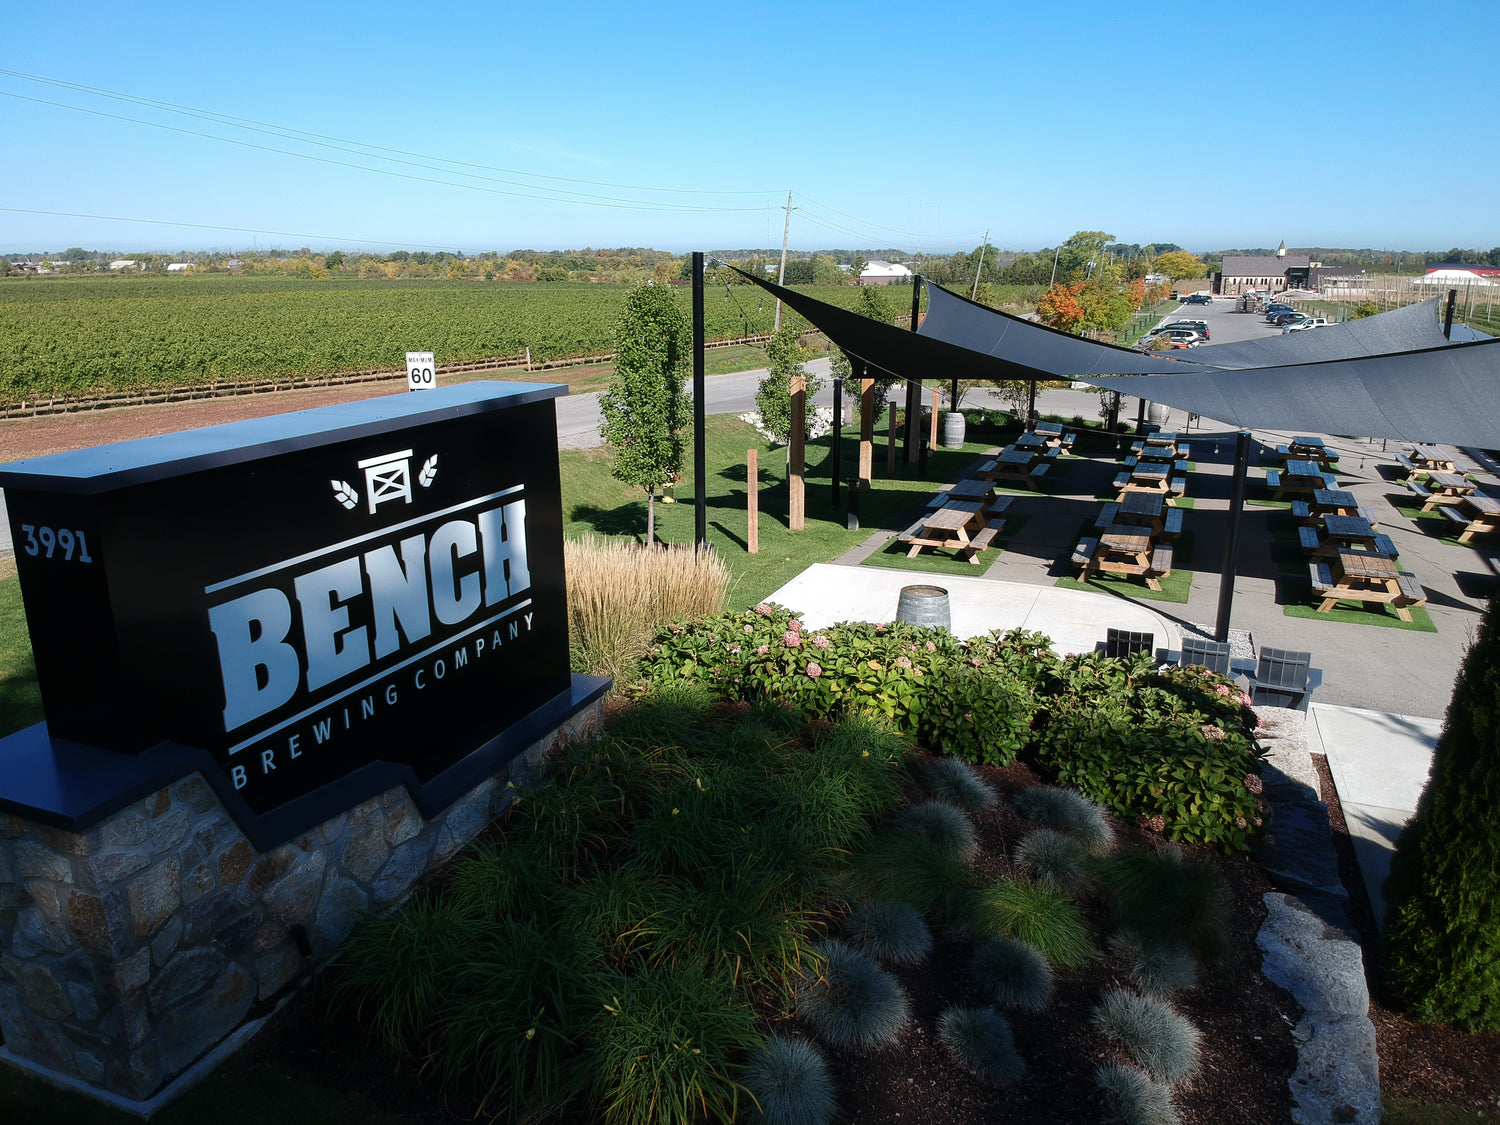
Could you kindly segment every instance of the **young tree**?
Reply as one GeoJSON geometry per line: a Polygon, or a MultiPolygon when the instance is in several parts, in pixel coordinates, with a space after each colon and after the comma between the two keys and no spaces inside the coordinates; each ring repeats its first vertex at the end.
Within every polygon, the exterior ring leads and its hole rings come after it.
{"type": "Polygon", "coordinates": [[[782,444],[789,442],[791,430],[791,408],[790,385],[792,377],[801,375],[806,379],[805,422],[814,412],[813,398],[822,385],[822,379],[808,374],[803,366],[799,329],[785,324],[766,345],[771,368],[758,386],[755,402],[764,427],[782,444]]]}
{"type": "Polygon", "coordinates": [[[1495,799],[1500,790],[1500,599],[1492,598],[1459,672],[1429,776],[1415,814],[1398,838],[1385,891],[1387,903],[1384,949],[1388,980],[1399,999],[1419,1019],[1448,1022],[1475,1032],[1500,1031],[1500,824],[1495,815],[1495,799]]]}
{"type": "Polygon", "coordinates": [[[603,440],[615,449],[613,475],[626,483],[642,487],[648,496],[647,545],[654,541],[654,489],[672,481],[681,470],[684,446],[679,432],[687,424],[689,409],[684,383],[691,354],[691,331],[687,318],[666,286],[649,283],[631,291],[616,331],[616,355],[614,377],[600,400],[603,440]]]}

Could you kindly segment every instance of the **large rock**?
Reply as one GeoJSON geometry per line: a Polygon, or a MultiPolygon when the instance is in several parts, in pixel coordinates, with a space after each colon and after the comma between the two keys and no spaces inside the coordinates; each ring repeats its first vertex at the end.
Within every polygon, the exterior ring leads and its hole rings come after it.
{"type": "Polygon", "coordinates": [[[170,1076],[179,1073],[230,1033],[246,1016],[255,1000],[255,989],[250,973],[239,965],[231,963],[217,978],[211,988],[201,996],[169,1013],[157,1022],[154,1038],[160,1043],[165,1073],[170,1076]]]}
{"type": "Polygon", "coordinates": [[[133,930],[137,937],[148,937],[155,934],[180,906],[180,866],[175,856],[140,874],[128,887],[128,900],[133,930]]]}

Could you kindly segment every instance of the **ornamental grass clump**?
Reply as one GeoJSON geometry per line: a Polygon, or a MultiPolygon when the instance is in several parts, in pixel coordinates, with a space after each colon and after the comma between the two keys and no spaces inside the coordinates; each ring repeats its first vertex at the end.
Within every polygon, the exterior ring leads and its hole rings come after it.
{"type": "Polygon", "coordinates": [[[1082,794],[1070,789],[1036,786],[1018,795],[1014,801],[1018,811],[1044,827],[1071,837],[1088,855],[1100,855],[1109,851],[1114,845],[1114,830],[1104,809],[1082,794]]]}
{"type": "Polygon", "coordinates": [[[1045,1007],[1053,994],[1054,980],[1052,971],[1040,952],[1023,942],[1004,937],[993,937],[979,941],[970,962],[971,973],[999,1006],[1028,1011],[1038,1011],[1045,1007]]]}
{"type": "Polygon", "coordinates": [[[969,866],[945,849],[941,849],[915,833],[886,829],[863,850],[854,856],[850,873],[852,890],[857,894],[872,899],[906,903],[927,916],[942,920],[953,920],[964,910],[967,898],[973,893],[975,878],[969,866]]]}
{"type": "Polygon", "coordinates": [[[973,823],[963,811],[943,801],[925,801],[911,806],[898,814],[897,823],[901,829],[919,836],[941,851],[963,862],[972,860],[980,848],[973,823]]]}
{"type": "Polygon", "coordinates": [[[1148,942],[1134,931],[1124,931],[1110,939],[1110,954],[1124,970],[1135,987],[1144,993],[1161,998],[1168,998],[1176,992],[1190,990],[1198,984],[1199,966],[1193,956],[1182,946],[1171,942],[1148,942]]]}
{"type": "Polygon", "coordinates": [[[1073,892],[1083,889],[1088,881],[1087,857],[1082,846],[1076,838],[1050,828],[1039,828],[1026,835],[1016,845],[1013,858],[1016,865],[1020,870],[1038,882],[1063,892],[1073,892]]]}
{"type": "Polygon", "coordinates": [[[810,1042],[774,1035],[751,1053],[740,1079],[754,1099],[760,1114],[751,1109],[749,1119],[763,1121],[770,1125],[825,1125],[832,1121],[838,1109],[834,1086],[821,1053],[810,1042]]]}
{"type": "Polygon", "coordinates": [[[821,972],[810,967],[805,970],[798,991],[798,1014],[807,1018],[821,1038],[835,1047],[861,1051],[894,1044],[910,1018],[909,1001],[898,982],[874,962],[841,942],[827,941],[814,947],[824,962],[821,972]]]}
{"type": "Polygon", "coordinates": [[[1146,948],[1177,948],[1186,950],[1200,965],[1226,970],[1232,963],[1230,915],[1231,896],[1227,882],[1207,857],[1187,852],[1171,844],[1157,850],[1128,849],[1099,862],[1096,872],[1111,922],[1118,930],[1133,933],[1146,948]]]}
{"type": "Polygon", "coordinates": [[[1004,1086],[1019,1080],[1025,1073],[1025,1061],[1016,1049],[1012,1032],[1008,1022],[1003,1016],[988,1009],[955,1006],[944,1009],[937,1021],[938,1040],[958,1064],[980,1077],[998,1086],[1004,1086]]]}
{"type": "Polygon", "coordinates": [[[1102,1093],[1110,1114],[1106,1120],[1117,1125],[1179,1125],[1180,1118],[1171,1100],[1171,1088],[1156,1081],[1143,1071],[1131,1066],[1110,1064],[1096,1069],[1095,1080],[1102,1093]]]}
{"type": "Polygon", "coordinates": [[[589,537],[563,541],[572,671],[609,676],[624,684],[633,678],[635,666],[645,654],[654,632],[672,621],[720,612],[726,599],[731,576],[728,566],[718,554],[671,548],[655,549],[617,538],[602,540],[589,537]]]}
{"type": "Polygon", "coordinates": [[[1004,936],[1016,939],[1038,951],[1050,964],[1066,970],[1079,968],[1096,954],[1086,919],[1077,904],[1050,887],[1018,880],[1003,880],[965,896],[963,912],[974,933],[986,936],[1004,936]]]}
{"type": "Polygon", "coordinates": [[[1192,1023],[1162,1000],[1137,995],[1125,989],[1108,990],[1090,1017],[1092,1025],[1105,1036],[1121,1045],[1134,1062],[1162,1082],[1176,1084],[1190,1078],[1199,1068],[1198,1048],[1200,1033],[1192,1023]]]}
{"type": "Polygon", "coordinates": [[[923,772],[925,782],[939,799],[958,808],[971,812],[978,812],[993,807],[999,798],[992,787],[987,784],[969,764],[954,758],[942,758],[928,766],[923,772]]]}
{"type": "Polygon", "coordinates": [[[897,902],[860,902],[853,907],[844,927],[846,935],[853,944],[868,955],[888,964],[913,965],[925,960],[932,947],[932,936],[920,913],[909,904],[897,902]]]}

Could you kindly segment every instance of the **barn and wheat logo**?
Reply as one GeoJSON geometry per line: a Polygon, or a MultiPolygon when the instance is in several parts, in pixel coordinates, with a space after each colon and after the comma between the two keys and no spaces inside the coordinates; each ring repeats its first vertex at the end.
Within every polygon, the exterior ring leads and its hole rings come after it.
{"type": "MultiPolygon", "coordinates": [[[[414,450],[408,449],[358,461],[357,468],[363,471],[369,514],[374,515],[381,504],[402,499],[407,505],[413,502],[411,463],[414,450]]],[[[330,482],[336,500],[347,510],[352,510],[359,504],[359,493],[348,481],[331,478],[330,482]]],[[[424,461],[416,477],[417,484],[423,488],[430,487],[437,475],[438,454],[433,454],[424,461]]]]}

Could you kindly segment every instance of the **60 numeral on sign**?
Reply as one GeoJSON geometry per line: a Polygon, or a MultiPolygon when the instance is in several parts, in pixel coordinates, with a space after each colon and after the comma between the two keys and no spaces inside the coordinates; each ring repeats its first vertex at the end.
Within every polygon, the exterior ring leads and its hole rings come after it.
{"type": "Polygon", "coordinates": [[[436,384],[434,354],[430,352],[406,352],[406,361],[409,389],[413,391],[428,389],[434,389],[436,384]]]}
{"type": "Polygon", "coordinates": [[[22,524],[22,530],[25,536],[24,549],[27,555],[34,557],[40,555],[51,560],[60,549],[64,561],[74,561],[76,551],[78,561],[85,564],[94,562],[88,551],[85,533],[81,530],[76,531],[64,528],[55,530],[51,527],[22,524]]]}

